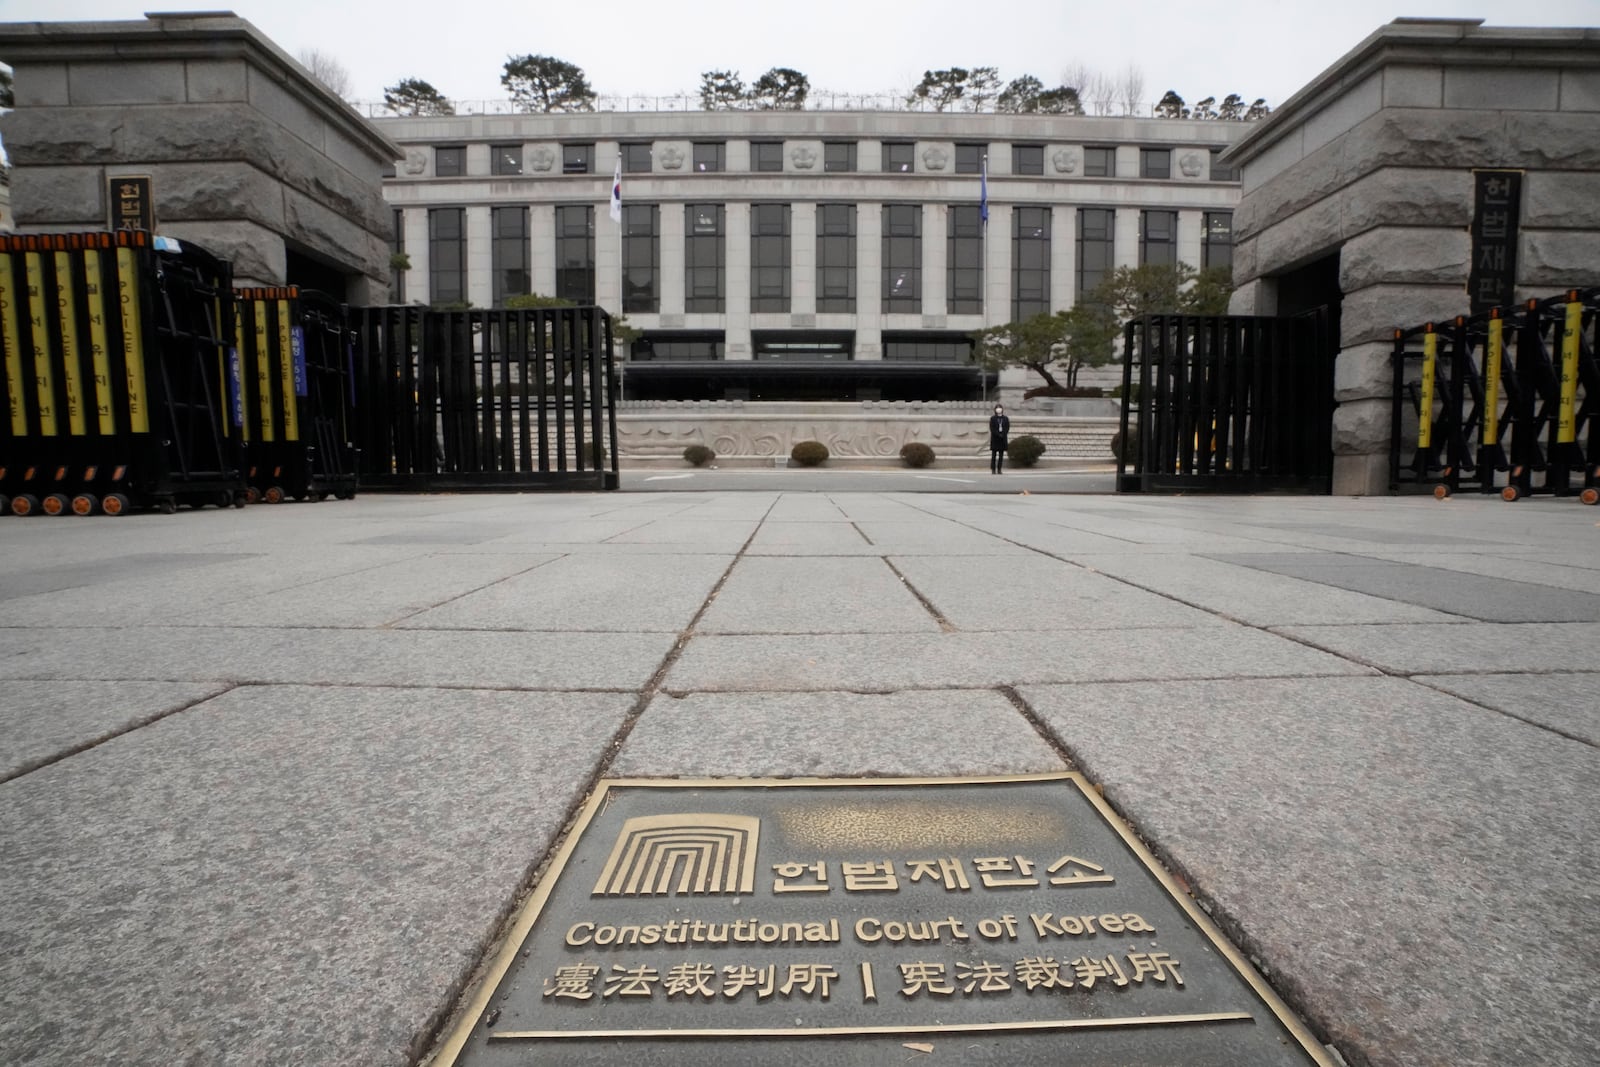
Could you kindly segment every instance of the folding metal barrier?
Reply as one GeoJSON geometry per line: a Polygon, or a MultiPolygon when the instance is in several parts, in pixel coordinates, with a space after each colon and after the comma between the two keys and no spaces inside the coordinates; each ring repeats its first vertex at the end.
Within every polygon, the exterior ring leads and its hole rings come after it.
{"type": "Polygon", "coordinates": [[[106,512],[117,515],[134,505],[172,511],[179,503],[229,505],[243,500],[236,444],[225,416],[229,349],[233,334],[229,265],[196,247],[136,231],[99,234],[0,235],[0,382],[8,403],[0,436],[0,510],[20,515],[106,512]]]}
{"type": "Polygon", "coordinates": [[[320,294],[291,287],[236,289],[236,343],[238,373],[233,377],[230,416],[241,438],[242,460],[250,499],[276,504],[287,498],[322,500],[331,494],[346,500],[355,494],[357,481],[352,411],[355,406],[352,339],[345,307],[320,294]]]}
{"type": "Polygon", "coordinates": [[[1596,325],[1600,318],[1600,289],[1570,291],[1508,311],[1500,309],[1395,331],[1392,361],[1394,398],[1391,420],[1391,486],[1398,490],[1410,486],[1430,486],[1438,498],[1462,491],[1499,492],[1508,502],[1530,494],[1575,495],[1585,504],[1600,503],[1600,365],[1596,359],[1596,325]]]}

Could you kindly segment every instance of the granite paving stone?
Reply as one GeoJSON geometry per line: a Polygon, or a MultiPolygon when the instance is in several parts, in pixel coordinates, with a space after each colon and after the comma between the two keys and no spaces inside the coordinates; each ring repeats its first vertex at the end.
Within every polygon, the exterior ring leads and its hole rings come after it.
{"type": "Polygon", "coordinates": [[[768,522],[817,522],[834,523],[844,521],[846,517],[832,497],[826,494],[806,493],[791,493],[778,497],[765,517],[768,522]]]}
{"type": "Polygon", "coordinates": [[[1439,688],[1472,701],[1545,726],[1593,745],[1600,746],[1600,673],[1583,673],[1416,675],[1413,680],[1439,688]]]}
{"type": "Polygon", "coordinates": [[[635,725],[611,770],[619,776],[725,777],[730,776],[916,776],[1004,774],[1063,769],[1063,763],[1017,710],[998,692],[980,691],[885,694],[821,693],[698,694],[655,697],[635,725]]]}
{"type": "Polygon", "coordinates": [[[494,555],[431,553],[357,573],[302,585],[266,596],[219,605],[195,604],[169,621],[208,626],[275,626],[374,627],[404,619],[434,606],[529,572],[558,557],[547,554],[494,555]]]}
{"type": "Polygon", "coordinates": [[[1399,601],[1331,587],[1254,568],[1241,567],[1193,555],[1165,556],[1121,555],[1078,555],[1074,561],[1090,568],[1239,621],[1259,626],[1412,622],[1465,623],[1466,619],[1399,601]]]}
{"type": "Polygon", "coordinates": [[[1067,563],[1032,554],[1009,561],[1000,569],[975,568],[967,557],[923,556],[892,557],[892,562],[916,589],[958,630],[1036,630],[1073,631],[1115,628],[1204,626],[1216,620],[1210,614],[1067,563]]]}
{"type": "Polygon", "coordinates": [[[57,681],[13,681],[6,684],[0,706],[0,782],[38,765],[224,691],[225,685],[147,682],[57,681]]]}
{"type": "Polygon", "coordinates": [[[1600,751],[1400,679],[1357,679],[1178,682],[1024,688],[1023,693],[1108,798],[1243,930],[1278,982],[1307,1004],[1338,1045],[1357,1047],[1374,1067],[1488,1067],[1516,1062],[1579,1067],[1593,1062],[1594,1007],[1592,977],[1600,949],[1600,825],[1589,806],[1572,801],[1600,791],[1600,751]]]}
{"type": "Polygon", "coordinates": [[[842,557],[745,557],[736,566],[696,627],[702,633],[926,633],[939,631],[938,624],[881,559],[842,557]]]}
{"type": "Polygon", "coordinates": [[[593,556],[568,556],[412,616],[397,624],[404,628],[453,629],[499,629],[553,631],[673,631],[685,629],[726,569],[731,556],[682,555],[673,557],[669,566],[664,566],[659,557],[635,556],[604,558],[593,556]],[[637,595],[640,589],[649,589],[649,596],[637,595]]]}
{"type": "Polygon", "coordinates": [[[1600,623],[1539,624],[1470,623],[1466,624],[1402,624],[1369,627],[1343,626],[1286,626],[1276,631],[1347,658],[1399,674],[1476,673],[1586,670],[1594,665],[1595,648],[1600,647],[1600,623]]]}
{"type": "Polygon", "coordinates": [[[1302,556],[1245,557],[1222,555],[1211,558],[1363,593],[1401,600],[1469,618],[1501,622],[1600,622],[1600,595],[1525,582],[1486,577],[1432,567],[1336,556],[1310,560],[1302,556]]]}
{"type": "Polygon", "coordinates": [[[741,522],[737,521],[670,518],[648,522],[608,539],[607,544],[674,544],[691,546],[701,551],[735,551],[742,547],[756,528],[755,520],[741,522]]]}
{"type": "Polygon", "coordinates": [[[895,554],[930,553],[942,555],[969,551],[998,554],[1017,553],[1025,551],[995,536],[938,518],[926,517],[912,521],[862,521],[855,524],[873,545],[895,554]]]}
{"type": "Polygon", "coordinates": [[[1417,564],[1448,570],[1595,594],[1600,594],[1600,552],[1591,560],[1578,553],[1573,554],[1575,558],[1541,558],[1525,555],[1512,555],[1504,551],[1490,553],[1450,553],[1384,552],[1381,557],[1396,562],[1417,564]]]}
{"type": "Polygon", "coordinates": [[[364,691],[277,687],[240,689],[0,786],[0,898],[6,901],[0,956],[0,1062],[48,1067],[93,1063],[409,1065],[426,1023],[465,978],[521,880],[549,847],[631,701],[623,695],[410,690],[364,691]]]}
{"type": "Polygon", "coordinates": [[[674,691],[810,691],[836,689],[891,691],[914,688],[985,687],[1004,684],[1126,679],[1307,676],[1370,673],[1369,668],[1257,630],[1220,622],[1203,629],[1086,630],[1065,641],[1060,633],[1044,631],[948,633],[910,637],[878,633],[799,635],[742,634],[697,636],[688,643],[666,677],[665,688],[674,691]]]}
{"type": "Polygon", "coordinates": [[[675,642],[676,633],[554,633],[469,631],[160,627],[132,629],[0,629],[0,678],[263,682],[385,686],[406,685],[548,689],[622,689],[643,686],[675,642]]]}
{"type": "Polygon", "coordinates": [[[802,552],[809,554],[882,555],[884,550],[870,544],[855,526],[843,519],[830,522],[812,521],[768,521],[762,524],[748,550],[751,555],[782,555],[802,552]]]}

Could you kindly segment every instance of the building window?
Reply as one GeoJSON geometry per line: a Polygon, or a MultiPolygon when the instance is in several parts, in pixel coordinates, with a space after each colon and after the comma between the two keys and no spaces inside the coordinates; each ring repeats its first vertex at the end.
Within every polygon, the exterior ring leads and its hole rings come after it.
{"type": "Polygon", "coordinates": [[[1078,211],[1077,250],[1077,271],[1076,292],[1080,300],[1095,289],[1113,269],[1114,257],[1114,209],[1085,208],[1078,211]]]}
{"type": "Polygon", "coordinates": [[[659,210],[657,205],[628,203],[623,206],[623,266],[622,295],[624,312],[640,312],[653,313],[659,311],[660,245],[659,210]]]}
{"type": "Polygon", "coordinates": [[[783,141],[758,141],[751,143],[752,169],[758,172],[783,172],[783,141]]]}
{"type": "Polygon", "coordinates": [[[922,209],[920,205],[892,204],[884,206],[882,224],[882,288],[881,307],[884,312],[921,313],[921,225],[922,209]]]}
{"type": "Polygon", "coordinates": [[[1110,147],[1085,146],[1084,151],[1084,177],[1115,177],[1115,149],[1110,147]]]}
{"type": "Polygon", "coordinates": [[[824,172],[854,172],[856,168],[856,142],[824,142],[824,172]]]}
{"type": "Polygon", "coordinates": [[[581,305],[592,305],[595,300],[594,241],[593,207],[586,205],[559,205],[555,210],[556,296],[581,305]]]}
{"type": "Polygon", "coordinates": [[[501,307],[507,297],[530,293],[528,208],[523,207],[496,207],[491,210],[491,244],[493,304],[501,307]]]}
{"type": "Polygon", "coordinates": [[[435,208],[429,210],[429,267],[430,277],[429,300],[432,305],[459,304],[465,301],[465,260],[466,242],[464,225],[465,208],[435,208]]]}
{"type": "Polygon", "coordinates": [[[1140,178],[1155,179],[1167,179],[1171,177],[1171,149],[1140,149],[1140,178]]]}
{"type": "Polygon", "coordinates": [[[1176,243],[1177,211],[1145,210],[1140,212],[1139,223],[1139,256],[1141,265],[1162,266],[1176,266],[1176,243]]]}
{"type": "Polygon", "coordinates": [[[594,143],[589,143],[562,144],[562,170],[564,174],[593,174],[593,165],[594,143]]]}
{"type": "Polygon", "coordinates": [[[787,204],[753,204],[751,218],[751,310],[757,312],[786,312],[790,310],[791,292],[791,207],[787,204]]]}
{"type": "Polygon", "coordinates": [[[978,174],[982,168],[982,162],[987,152],[987,145],[980,143],[956,143],[955,149],[954,174],[978,174]]]}
{"type": "Polygon", "coordinates": [[[650,173],[652,169],[652,142],[647,142],[623,143],[620,147],[622,158],[622,170],[627,173],[650,173]]]}
{"type": "Polygon", "coordinates": [[[1139,252],[1141,265],[1175,267],[1176,263],[1176,241],[1177,211],[1146,210],[1140,212],[1139,252]]]}
{"type": "Polygon", "coordinates": [[[389,301],[394,304],[405,303],[405,271],[398,269],[397,261],[405,252],[404,211],[400,209],[392,209],[393,227],[389,246],[391,254],[390,266],[389,301]]]}
{"type": "Polygon", "coordinates": [[[954,205],[948,209],[947,234],[947,311],[951,314],[981,314],[983,310],[983,226],[978,205],[954,205]]]}
{"type": "Polygon", "coordinates": [[[673,332],[669,333],[645,333],[632,344],[631,359],[635,361],[716,361],[724,358],[724,335],[720,332],[695,333],[691,332],[673,332]]]}
{"type": "Polygon", "coordinates": [[[1220,158],[1224,149],[1212,148],[1209,153],[1210,157],[1210,166],[1209,179],[1215,181],[1239,181],[1239,176],[1237,168],[1223,163],[1220,158]]]}
{"type": "Polygon", "coordinates": [[[689,312],[724,312],[725,272],[724,206],[720,204],[687,204],[685,208],[685,310],[689,312]]]}
{"type": "Polygon", "coordinates": [[[723,142],[696,142],[692,144],[693,160],[693,167],[696,172],[719,172],[724,170],[724,151],[725,147],[723,142]]]}
{"type": "Polygon", "coordinates": [[[1018,175],[1044,175],[1044,146],[1037,144],[1017,144],[1012,146],[1012,172],[1018,175]]]}
{"type": "Polygon", "coordinates": [[[852,204],[818,204],[817,209],[817,311],[822,312],[854,312],[856,283],[856,207],[852,204]]]}
{"type": "Polygon", "coordinates": [[[915,146],[914,142],[884,142],[882,146],[882,168],[884,172],[903,173],[910,173],[914,171],[914,156],[915,146]]]}
{"type": "Polygon", "coordinates": [[[1049,313],[1051,212],[1049,208],[1020,207],[1013,209],[1012,276],[1012,321],[1021,322],[1036,315],[1049,313]]]}
{"type": "Polygon", "coordinates": [[[884,361],[963,364],[972,362],[974,342],[970,335],[915,332],[898,334],[885,332],[882,338],[884,361]]]}
{"type": "Polygon", "coordinates": [[[1205,212],[1203,216],[1202,251],[1202,269],[1217,268],[1232,268],[1232,212],[1205,212]]]}
{"type": "Polygon", "coordinates": [[[435,176],[442,177],[462,176],[465,172],[465,146],[436,146],[434,150],[435,176]]]}
{"type": "Polygon", "coordinates": [[[517,144],[490,145],[491,173],[498,176],[523,174],[522,146],[517,144]]]}

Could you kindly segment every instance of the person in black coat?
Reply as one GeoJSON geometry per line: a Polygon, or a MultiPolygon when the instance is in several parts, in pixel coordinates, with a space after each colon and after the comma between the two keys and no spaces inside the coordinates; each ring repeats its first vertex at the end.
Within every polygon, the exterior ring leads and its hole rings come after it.
{"type": "Polygon", "coordinates": [[[1004,414],[1003,405],[995,404],[994,412],[989,421],[989,440],[991,456],[991,474],[1003,474],[1003,461],[1006,454],[1010,424],[1009,417],[1004,414]]]}

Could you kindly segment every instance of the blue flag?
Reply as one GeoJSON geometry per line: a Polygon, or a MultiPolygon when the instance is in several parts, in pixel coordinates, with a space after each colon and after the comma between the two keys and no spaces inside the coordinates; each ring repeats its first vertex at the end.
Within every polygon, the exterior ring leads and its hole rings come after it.
{"type": "Polygon", "coordinates": [[[985,154],[981,159],[980,182],[980,221],[986,225],[989,217],[987,183],[987,158],[985,154]]]}

